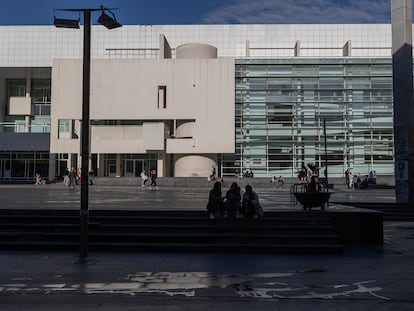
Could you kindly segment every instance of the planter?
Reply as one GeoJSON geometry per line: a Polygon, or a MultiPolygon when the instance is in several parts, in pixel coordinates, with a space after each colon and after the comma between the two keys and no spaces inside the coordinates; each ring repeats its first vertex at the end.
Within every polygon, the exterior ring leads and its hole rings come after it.
{"type": "Polygon", "coordinates": [[[314,207],[321,207],[322,210],[324,210],[326,205],[329,201],[330,196],[333,192],[294,192],[291,194],[294,194],[297,201],[298,201],[303,205],[303,209],[307,209],[308,208],[310,209],[314,207]]]}

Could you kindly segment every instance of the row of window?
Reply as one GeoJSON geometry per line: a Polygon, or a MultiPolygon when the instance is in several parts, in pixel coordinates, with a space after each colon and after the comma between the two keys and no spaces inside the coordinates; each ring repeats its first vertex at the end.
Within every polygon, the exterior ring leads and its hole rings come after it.
{"type": "Polygon", "coordinates": [[[236,151],[234,155],[222,155],[223,173],[233,175],[235,171],[253,170],[256,176],[267,176],[271,175],[296,176],[297,171],[308,162],[323,167],[327,158],[330,176],[342,176],[345,169],[349,167],[364,173],[369,167],[375,167],[383,174],[393,174],[393,115],[392,70],[391,59],[366,59],[360,65],[358,60],[347,59],[311,60],[282,59],[278,60],[251,60],[236,60],[236,151]],[[326,155],[324,143],[326,133],[326,155]],[[326,131],[323,126],[326,121],[326,131]]]}

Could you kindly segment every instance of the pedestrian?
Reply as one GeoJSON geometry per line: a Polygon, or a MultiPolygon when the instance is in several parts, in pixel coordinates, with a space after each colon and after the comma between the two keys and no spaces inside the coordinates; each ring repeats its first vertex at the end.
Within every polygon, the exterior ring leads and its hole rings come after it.
{"type": "Polygon", "coordinates": [[[278,185],[281,189],[282,188],[284,184],[284,180],[282,176],[280,175],[278,179],[278,185]]]}
{"type": "Polygon", "coordinates": [[[88,175],[89,179],[89,185],[93,185],[94,183],[93,179],[94,175],[94,172],[95,171],[91,170],[88,175]]]}
{"type": "Polygon", "coordinates": [[[212,181],[216,180],[216,169],[213,165],[212,167],[212,172],[211,170],[210,180],[212,181]]]}
{"type": "Polygon", "coordinates": [[[360,190],[361,189],[368,189],[369,185],[368,178],[368,176],[365,176],[364,180],[362,182],[360,190]]]}
{"type": "Polygon", "coordinates": [[[348,187],[349,183],[349,179],[348,181],[349,175],[349,170],[350,172],[349,167],[344,173],[345,179],[345,183],[348,187]]]}
{"type": "Polygon", "coordinates": [[[149,190],[153,190],[153,189],[157,190],[160,188],[157,185],[156,181],[157,177],[157,173],[155,169],[151,169],[150,172],[150,176],[151,182],[149,188],[149,190]]]}
{"type": "Polygon", "coordinates": [[[82,179],[81,168],[78,168],[76,174],[76,180],[79,185],[82,185],[82,179]]]}
{"type": "Polygon", "coordinates": [[[278,178],[277,180],[276,176],[273,176],[271,180],[272,185],[275,189],[276,185],[277,181],[278,183],[278,178]]]}
{"type": "Polygon", "coordinates": [[[240,174],[238,170],[235,170],[235,175],[237,179],[237,182],[241,181],[240,180],[240,174]]]}
{"type": "Polygon", "coordinates": [[[76,188],[77,182],[77,172],[75,168],[73,167],[72,167],[68,177],[69,177],[69,185],[68,183],[69,188],[71,187],[76,188]]]}
{"type": "Polygon", "coordinates": [[[355,189],[361,189],[362,185],[362,182],[359,176],[358,175],[355,185],[355,189]]]}
{"type": "Polygon", "coordinates": [[[252,185],[246,185],[244,194],[243,194],[241,210],[241,216],[247,218],[259,218],[263,217],[263,210],[259,202],[259,198],[256,192],[254,192],[251,186],[252,185]]]}
{"type": "Polygon", "coordinates": [[[304,169],[303,167],[299,173],[298,178],[299,176],[299,182],[302,183],[306,183],[306,177],[307,175],[305,170],[304,169]]]}
{"type": "Polygon", "coordinates": [[[145,185],[148,179],[148,177],[145,170],[146,169],[142,170],[141,175],[140,173],[141,181],[141,186],[144,187],[145,187],[145,185]]]}
{"type": "Polygon", "coordinates": [[[35,181],[36,179],[35,185],[41,185],[41,176],[39,172],[38,171],[35,175],[35,181]]]}
{"type": "Polygon", "coordinates": [[[210,191],[207,205],[207,209],[209,213],[209,218],[212,219],[223,215],[224,211],[223,210],[223,200],[221,187],[221,183],[217,181],[216,180],[213,187],[210,191]]]}
{"type": "Polygon", "coordinates": [[[368,178],[368,182],[369,184],[373,184],[374,182],[374,175],[373,170],[370,170],[369,173],[368,178]]]}
{"type": "Polygon", "coordinates": [[[64,185],[69,186],[70,181],[69,180],[69,170],[70,169],[66,168],[63,173],[63,178],[64,176],[63,183],[64,185]]]}
{"type": "Polygon", "coordinates": [[[235,182],[231,184],[230,189],[226,192],[225,211],[225,215],[223,216],[227,216],[233,218],[237,218],[240,216],[241,202],[241,192],[240,188],[236,182],[235,182]]]}
{"type": "Polygon", "coordinates": [[[348,189],[353,189],[353,174],[351,170],[349,170],[348,177],[348,189]]]}

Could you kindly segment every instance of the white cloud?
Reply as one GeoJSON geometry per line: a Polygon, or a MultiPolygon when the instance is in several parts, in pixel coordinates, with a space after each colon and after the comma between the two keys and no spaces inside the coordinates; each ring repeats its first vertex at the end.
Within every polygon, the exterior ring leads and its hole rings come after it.
{"type": "Polygon", "coordinates": [[[292,23],[390,23],[390,18],[391,0],[277,0],[262,0],[258,1],[250,0],[232,0],[211,12],[203,18],[203,23],[212,23],[216,24],[231,23],[292,23]]]}

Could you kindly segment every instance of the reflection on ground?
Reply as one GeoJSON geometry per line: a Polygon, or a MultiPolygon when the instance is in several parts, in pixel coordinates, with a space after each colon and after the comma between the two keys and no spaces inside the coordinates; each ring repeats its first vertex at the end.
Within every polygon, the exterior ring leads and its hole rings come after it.
{"type": "Polygon", "coordinates": [[[304,284],[299,283],[301,274],[311,272],[324,272],[324,270],[317,271],[299,271],[283,273],[268,273],[245,275],[218,274],[207,272],[139,272],[128,275],[120,282],[70,284],[64,283],[29,285],[21,283],[0,284],[0,293],[38,293],[49,294],[67,292],[75,292],[89,294],[125,294],[129,295],[146,294],[157,294],[171,296],[181,296],[186,297],[209,296],[211,290],[220,289],[223,296],[227,296],[243,298],[270,299],[333,299],[337,298],[348,299],[390,300],[381,294],[382,288],[377,285],[375,280],[361,281],[356,281],[348,284],[340,282],[336,284],[325,284],[316,282],[304,284]],[[299,281],[295,278],[299,276],[299,281]]]}

